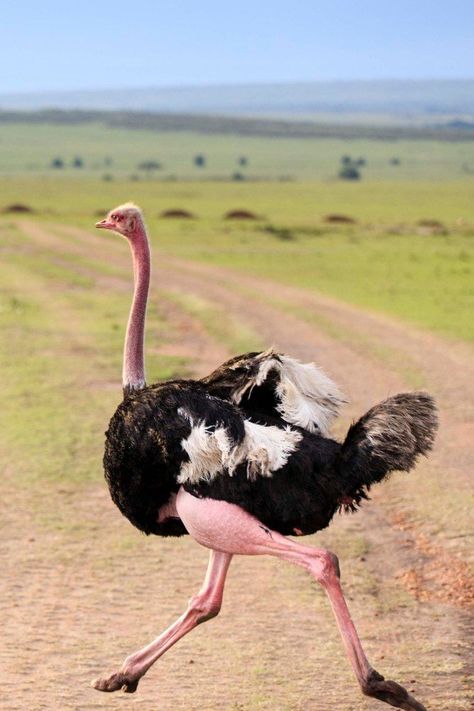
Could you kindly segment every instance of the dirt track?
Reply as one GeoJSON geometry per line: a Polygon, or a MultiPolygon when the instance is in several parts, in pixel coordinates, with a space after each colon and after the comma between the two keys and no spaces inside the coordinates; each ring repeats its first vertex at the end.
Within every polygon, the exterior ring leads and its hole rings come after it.
{"type": "MultiPolygon", "coordinates": [[[[151,639],[184,610],[187,598],[198,588],[205,571],[207,553],[190,540],[168,541],[146,539],[135,533],[112,506],[102,482],[68,494],[67,505],[89,525],[90,536],[77,539],[33,529],[17,488],[6,485],[3,500],[9,513],[2,544],[5,588],[2,662],[4,667],[2,709],[139,709],[167,711],[201,709],[352,711],[389,708],[361,697],[348,668],[331,614],[323,595],[301,571],[272,560],[236,559],[232,565],[221,617],[192,633],[158,662],[141,683],[136,696],[102,695],[88,688],[89,680],[108,668],[114,669],[124,656],[151,639]]],[[[337,430],[341,435],[351,420],[379,399],[420,382],[438,397],[441,409],[441,434],[435,454],[410,477],[422,485],[424,473],[448,478],[459,491],[467,490],[474,461],[474,369],[471,349],[463,344],[448,344],[439,338],[325,298],[202,265],[168,258],[157,258],[153,279],[161,290],[187,292],[218,304],[254,329],[264,341],[305,360],[317,360],[352,399],[337,430]],[[294,313],[282,312],[283,304],[291,305],[294,313]]],[[[354,517],[339,517],[328,531],[313,538],[316,543],[330,547],[340,556],[343,583],[369,657],[378,671],[407,685],[431,709],[455,711],[470,708],[467,683],[474,659],[468,648],[474,629],[468,607],[474,590],[465,563],[472,538],[453,538],[449,524],[440,526],[436,536],[415,516],[404,493],[404,477],[400,474],[375,492],[373,501],[354,517]]],[[[176,343],[165,347],[194,358],[197,343],[196,375],[206,372],[228,354],[223,346],[212,341],[202,326],[166,300],[159,306],[174,322],[176,343]]],[[[65,252],[105,252],[100,237],[66,227],[49,230],[26,221],[21,228],[44,249],[59,247],[65,252]]],[[[107,258],[124,269],[123,281],[96,282],[103,288],[127,288],[128,255],[121,242],[107,258]]]]}

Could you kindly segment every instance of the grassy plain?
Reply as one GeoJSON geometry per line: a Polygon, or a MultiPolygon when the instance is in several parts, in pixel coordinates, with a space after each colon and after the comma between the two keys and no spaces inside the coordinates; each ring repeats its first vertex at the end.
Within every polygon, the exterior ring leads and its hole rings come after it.
{"type": "MultiPolygon", "coordinates": [[[[58,708],[110,707],[109,697],[87,698],[88,678],[169,623],[199,580],[206,553],[189,542],[144,540],[111,506],[101,476],[102,432],[118,398],[123,331],[130,298],[130,267],[126,244],[109,252],[63,225],[90,230],[96,240],[118,240],[116,236],[93,231],[97,214],[131,197],[144,207],[157,254],[234,268],[240,273],[273,278],[277,305],[280,284],[296,285],[385,312],[472,341],[474,219],[472,212],[472,182],[420,183],[216,183],[106,182],[89,179],[36,179],[11,177],[0,180],[0,208],[19,201],[37,210],[33,216],[6,214],[0,219],[0,362],[3,394],[0,422],[3,491],[11,551],[4,559],[13,589],[3,600],[14,599],[24,619],[14,618],[15,610],[6,602],[6,645],[16,650],[10,678],[21,707],[36,708],[42,691],[31,681],[36,677],[51,691],[47,703],[58,708]],[[434,217],[446,224],[446,235],[418,235],[417,220],[434,217]],[[238,207],[252,210],[262,218],[251,222],[223,221],[223,212],[238,207]],[[328,212],[345,212],[358,220],[357,226],[325,225],[321,217],[328,212]],[[196,220],[164,220],[158,213],[174,206],[195,212],[196,220]],[[31,648],[39,660],[31,672],[31,648]],[[177,550],[185,563],[176,566],[177,550]]],[[[237,561],[227,596],[234,612],[182,644],[177,653],[164,658],[159,677],[160,706],[191,709],[197,698],[211,707],[251,709],[348,708],[359,702],[325,602],[298,572],[269,562],[237,561]],[[320,684],[334,693],[334,702],[318,698],[320,684]],[[222,659],[231,660],[230,673],[216,672],[222,659]],[[307,691],[316,669],[319,677],[314,690],[307,691]],[[308,610],[315,613],[313,630],[308,610]],[[235,600],[243,600],[236,615],[235,600]],[[206,676],[208,688],[197,682],[206,676]]],[[[393,578],[402,564],[396,557],[393,572],[386,574],[387,561],[408,547],[395,533],[389,543],[380,540],[386,508],[409,510],[409,519],[435,528],[439,541],[462,540],[470,510],[467,493],[453,476],[446,496],[446,471],[431,470],[431,463],[406,481],[397,476],[387,485],[372,539],[367,517],[339,518],[317,541],[340,551],[350,601],[374,662],[404,680],[421,679],[431,708],[469,708],[462,658],[465,643],[448,608],[422,605],[393,578]]],[[[165,306],[169,301],[203,325],[210,339],[232,351],[258,346],[260,334],[247,315],[235,308],[226,320],[227,306],[185,290],[178,297],[156,282],[147,325],[147,361],[150,380],[186,373],[191,364],[182,356],[170,355],[183,337],[165,306]]],[[[401,350],[395,353],[403,368],[390,363],[383,342],[374,347],[371,338],[363,349],[366,379],[399,373],[411,365],[401,350]]],[[[156,706],[154,675],[140,689],[140,703],[156,706]]],[[[336,322],[330,353],[348,363],[336,322]]],[[[348,333],[354,360],[362,351],[348,333]]],[[[358,404],[367,386],[354,382],[358,404]]],[[[384,379],[380,397],[390,387],[384,379]]],[[[307,316],[294,304],[298,317],[307,316]]]]}
{"type": "Polygon", "coordinates": [[[214,135],[191,132],[135,130],[92,123],[83,125],[27,124],[0,124],[0,175],[20,174],[100,177],[107,175],[114,179],[147,178],[136,166],[146,160],[160,161],[162,168],[154,174],[163,179],[229,179],[236,171],[249,178],[270,179],[333,180],[337,174],[341,156],[363,157],[367,163],[361,170],[364,180],[456,180],[474,172],[474,141],[396,140],[335,139],[325,138],[275,138],[264,136],[214,135]],[[66,164],[63,170],[52,170],[50,161],[60,156],[66,164]],[[192,159],[198,154],[204,154],[207,166],[200,168],[195,166],[192,159]],[[82,169],[72,168],[74,156],[80,156],[85,164],[82,169]],[[248,165],[243,167],[237,163],[241,156],[248,158],[248,165]],[[390,164],[393,158],[399,159],[399,165],[390,164]]]}
{"type": "Polygon", "coordinates": [[[323,292],[370,309],[383,311],[419,325],[470,341],[474,341],[474,289],[473,285],[474,243],[473,180],[440,183],[412,182],[362,182],[358,184],[309,182],[299,183],[224,183],[192,182],[164,183],[159,181],[106,183],[94,180],[10,178],[0,180],[0,207],[20,201],[37,211],[35,219],[73,224],[92,229],[98,214],[127,199],[134,199],[144,208],[156,248],[166,253],[235,268],[247,273],[271,278],[278,282],[323,292]],[[237,208],[252,210],[260,219],[246,222],[222,220],[224,212],[237,208]],[[197,218],[192,220],[166,220],[159,217],[162,210],[179,207],[191,211],[197,218]],[[424,219],[436,219],[444,225],[446,234],[424,234],[417,222],[424,219]],[[333,212],[347,214],[358,222],[354,225],[327,225],[322,217],[333,212]]]}

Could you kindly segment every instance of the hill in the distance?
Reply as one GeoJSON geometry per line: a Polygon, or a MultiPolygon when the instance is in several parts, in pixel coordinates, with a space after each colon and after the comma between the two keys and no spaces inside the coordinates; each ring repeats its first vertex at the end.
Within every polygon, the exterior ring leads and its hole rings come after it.
{"type": "Polygon", "coordinates": [[[0,94],[0,109],[38,110],[47,108],[97,110],[122,110],[133,111],[266,116],[293,118],[331,116],[352,121],[359,115],[365,118],[371,115],[381,119],[401,123],[415,121],[438,123],[455,118],[474,118],[474,80],[435,80],[337,81],[294,83],[129,89],[111,90],[45,92],[18,94],[0,94]]]}

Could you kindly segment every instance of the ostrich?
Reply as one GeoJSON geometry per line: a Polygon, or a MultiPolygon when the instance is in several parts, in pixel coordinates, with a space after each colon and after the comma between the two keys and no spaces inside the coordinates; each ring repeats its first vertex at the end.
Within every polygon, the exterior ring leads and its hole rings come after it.
{"type": "Polygon", "coordinates": [[[328,437],[329,428],[345,399],[337,387],[315,364],[305,364],[272,350],[235,356],[202,380],[176,380],[146,386],[144,364],[144,328],[150,276],[149,242],[141,210],[131,202],[113,209],[96,227],[116,232],[128,239],[133,257],[134,293],[125,339],[123,369],[123,398],[111,420],[106,435],[104,462],[105,475],[113,501],[134,526],[147,534],[166,536],[190,535],[211,552],[203,587],[192,597],[184,614],[151,643],[125,659],[119,671],[92,683],[97,690],[135,692],[140,679],[163,654],[194,627],[216,616],[220,609],[226,575],[233,555],[271,555],[303,567],[322,585],[330,601],[349,661],[363,693],[404,710],[421,711],[426,708],[397,683],[386,679],[371,667],[366,657],[342,593],[337,556],[326,550],[303,545],[287,536],[304,536],[325,528],[339,509],[356,510],[373,484],[384,479],[392,470],[411,470],[418,456],[431,450],[437,425],[436,408],[430,395],[421,392],[398,394],[376,405],[350,427],[343,444],[328,437]]]}

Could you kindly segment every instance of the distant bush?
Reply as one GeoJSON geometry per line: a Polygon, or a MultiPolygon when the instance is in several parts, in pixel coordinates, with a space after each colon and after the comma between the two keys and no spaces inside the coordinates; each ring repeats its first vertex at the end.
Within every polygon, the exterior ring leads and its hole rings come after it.
{"type": "Polygon", "coordinates": [[[224,215],[224,219],[256,220],[259,219],[258,215],[248,210],[242,209],[238,209],[236,210],[232,210],[228,212],[224,215]]]}
{"type": "Polygon", "coordinates": [[[391,166],[396,166],[400,165],[401,161],[400,158],[396,157],[392,157],[389,162],[391,166]]]}
{"type": "Polygon", "coordinates": [[[111,182],[114,180],[114,176],[112,174],[108,173],[107,173],[102,176],[102,180],[105,182],[111,182]]]}
{"type": "Polygon", "coordinates": [[[329,224],[356,224],[356,220],[349,216],[337,213],[330,213],[323,216],[322,221],[329,224]]]}
{"type": "Polygon", "coordinates": [[[2,213],[7,214],[23,214],[27,213],[31,214],[35,212],[35,210],[29,206],[25,204],[21,203],[13,203],[3,208],[2,213]]]}
{"type": "Polygon", "coordinates": [[[232,174],[231,179],[234,181],[244,181],[245,179],[245,177],[241,172],[237,171],[232,174]]]}
{"type": "Polygon", "coordinates": [[[79,169],[83,168],[84,164],[84,163],[83,159],[79,156],[75,156],[72,162],[72,166],[79,169]]]}
{"type": "Polygon", "coordinates": [[[63,169],[65,164],[63,159],[59,157],[55,157],[51,162],[51,168],[56,169],[63,169]]]}
{"type": "Polygon", "coordinates": [[[365,159],[361,158],[353,160],[349,155],[343,155],[340,161],[341,165],[338,174],[338,178],[345,180],[359,180],[361,176],[359,168],[363,165],[365,165],[365,159]]]}
{"type": "Polygon", "coordinates": [[[343,166],[338,173],[338,177],[344,180],[358,180],[362,177],[356,165],[349,165],[347,166],[343,166]]]}
{"type": "Polygon", "coordinates": [[[194,157],[193,161],[195,166],[200,168],[205,167],[206,163],[206,158],[203,154],[199,154],[195,156],[194,157]]]}
{"type": "Polygon", "coordinates": [[[163,211],[160,215],[160,217],[165,218],[192,219],[196,217],[194,214],[184,209],[178,208],[170,209],[163,211]]]}
{"type": "Polygon", "coordinates": [[[140,170],[146,172],[149,176],[155,171],[162,169],[162,165],[159,161],[153,160],[145,160],[138,164],[137,168],[140,170]]]}
{"type": "Polygon", "coordinates": [[[277,227],[273,225],[269,224],[270,225],[265,225],[262,229],[263,232],[273,235],[279,239],[286,241],[290,241],[295,239],[295,235],[292,230],[286,227],[277,227]]]}
{"type": "Polygon", "coordinates": [[[240,156],[238,160],[238,164],[243,167],[247,166],[248,164],[248,158],[245,156],[240,156]]]}

